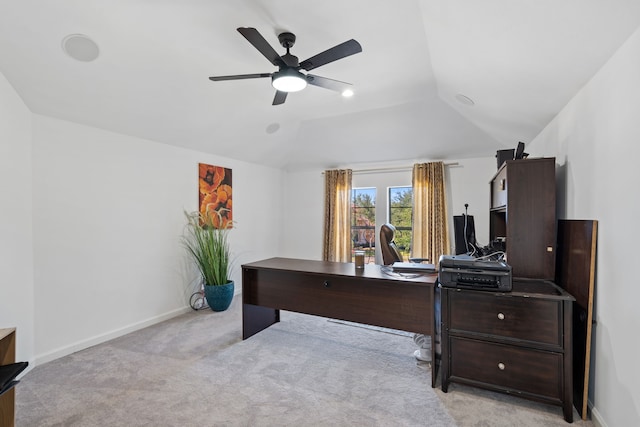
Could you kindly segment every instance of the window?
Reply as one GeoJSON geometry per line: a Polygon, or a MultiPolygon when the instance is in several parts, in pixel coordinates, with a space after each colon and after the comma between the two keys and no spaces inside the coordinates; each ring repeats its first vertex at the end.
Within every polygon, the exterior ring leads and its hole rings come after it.
{"type": "Polygon", "coordinates": [[[412,233],[412,206],[413,192],[411,186],[403,186],[401,187],[389,187],[388,194],[388,214],[389,222],[395,226],[396,232],[394,239],[402,256],[406,262],[410,256],[412,233]]]}
{"type": "Polygon", "coordinates": [[[376,188],[352,188],[351,219],[351,236],[353,244],[352,247],[352,260],[354,260],[354,252],[357,250],[365,251],[365,263],[375,263],[375,218],[376,188]]]}
{"type": "MultiPolygon", "coordinates": [[[[354,251],[365,251],[365,263],[375,263],[376,231],[376,199],[377,191],[375,187],[352,188],[351,214],[352,263],[355,261],[354,251]]],[[[395,241],[404,260],[408,261],[411,252],[413,195],[412,186],[406,186],[388,187],[386,200],[380,200],[377,223],[381,224],[388,221],[396,227],[395,241]]]]}

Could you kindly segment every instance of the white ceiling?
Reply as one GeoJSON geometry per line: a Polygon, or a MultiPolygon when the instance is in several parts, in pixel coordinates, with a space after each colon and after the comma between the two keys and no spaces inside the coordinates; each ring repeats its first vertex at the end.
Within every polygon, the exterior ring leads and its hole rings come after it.
{"type": "Polygon", "coordinates": [[[636,0],[330,0],[315,2],[292,0],[0,0],[0,70],[33,112],[151,140],[290,170],[409,159],[443,159],[490,156],[498,149],[515,147],[518,141],[529,142],[640,25],[640,2],[636,0]],[[271,106],[274,92],[268,79],[211,82],[208,76],[270,72],[276,69],[235,30],[241,26],[256,27],[277,51],[283,53],[276,34],[288,30],[298,37],[292,53],[303,60],[353,37],[362,44],[363,52],[313,70],[313,74],[353,83],[356,96],[343,99],[338,93],[313,86],[289,95],[284,105],[271,106]],[[61,39],[70,34],[87,34],[100,46],[100,57],[91,63],[73,60],[62,51],[61,39]],[[476,101],[472,107],[454,99],[460,93],[476,101]]]}

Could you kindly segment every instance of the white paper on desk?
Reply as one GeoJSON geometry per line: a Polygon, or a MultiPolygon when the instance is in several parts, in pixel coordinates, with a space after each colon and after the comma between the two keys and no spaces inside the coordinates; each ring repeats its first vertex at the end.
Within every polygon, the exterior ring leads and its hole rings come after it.
{"type": "Polygon", "coordinates": [[[436,269],[434,264],[417,263],[407,262],[394,262],[391,267],[392,267],[393,271],[406,272],[414,272],[435,273],[436,269]]]}

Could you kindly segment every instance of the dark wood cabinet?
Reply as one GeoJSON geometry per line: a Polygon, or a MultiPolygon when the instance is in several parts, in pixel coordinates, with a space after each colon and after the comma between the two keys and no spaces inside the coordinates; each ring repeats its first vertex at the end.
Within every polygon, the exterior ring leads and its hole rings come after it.
{"type": "MultiPolygon", "coordinates": [[[[16,339],[16,328],[0,328],[0,365],[7,365],[15,363],[16,339]]],[[[0,395],[0,426],[7,427],[14,427],[15,399],[15,390],[13,388],[0,395]]]]}
{"type": "Polygon", "coordinates": [[[447,392],[451,381],[511,394],[530,399],[562,406],[565,420],[569,422],[573,421],[572,371],[572,296],[551,282],[537,279],[514,279],[512,291],[506,293],[446,288],[441,289],[442,319],[442,391],[447,392]]]}
{"type": "Polygon", "coordinates": [[[556,210],[555,158],[538,158],[534,159],[508,160],[504,163],[490,182],[491,189],[490,212],[490,239],[494,247],[504,249],[507,263],[512,266],[513,277],[533,278],[551,280],[555,279],[556,210]]]}

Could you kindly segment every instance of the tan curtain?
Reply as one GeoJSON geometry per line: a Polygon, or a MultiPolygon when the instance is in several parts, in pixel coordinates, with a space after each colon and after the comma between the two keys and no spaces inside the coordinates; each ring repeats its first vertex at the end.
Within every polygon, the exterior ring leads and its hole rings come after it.
{"type": "Polygon", "coordinates": [[[420,257],[429,258],[431,263],[437,264],[440,255],[449,254],[449,239],[445,193],[444,162],[432,162],[430,163],[415,164],[413,168],[412,179],[414,203],[413,214],[412,257],[420,257]]]}
{"type": "Polygon", "coordinates": [[[329,170],[325,171],[325,204],[324,227],[323,256],[323,260],[330,261],[351,262],[351,238],[350,234],[351,211],[350,207],[352,183],[352,169],[346,169],[344,170],[329,170]]]}

